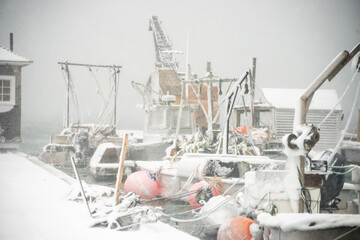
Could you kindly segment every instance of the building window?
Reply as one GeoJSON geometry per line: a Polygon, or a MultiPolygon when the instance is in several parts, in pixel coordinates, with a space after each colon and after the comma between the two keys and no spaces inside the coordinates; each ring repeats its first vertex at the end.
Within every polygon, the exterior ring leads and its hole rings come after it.
{"type": "MultiPolygon", "coordinates": [[[[14,106],[15,104],[15,76],[7,75],[0,75],[0,106],[14,106]]],[[[1,108],[0,111],[1,113],[1,108]]]]}
{"type": "Polygon", "coordinates": [[[4,80],[0,79],[0,102],[10,102],[11,98],[11,81],[9,80],[4,80]]]}

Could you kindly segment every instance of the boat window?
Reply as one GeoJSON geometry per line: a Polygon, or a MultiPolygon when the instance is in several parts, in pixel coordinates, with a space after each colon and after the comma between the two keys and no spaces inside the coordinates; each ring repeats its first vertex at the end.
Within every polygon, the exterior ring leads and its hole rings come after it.
{"type": "MultiPolygon", "coordinates": [[[[254,117],[254,126],[252,126],[258,128],[269,127],[270,125],[270,110],[264,109],[266,110],[255,110],[254,117]]],[[[242,126],[246,125],[246,116],[243,110],[239,110],[237,111],[236,112],[236,126],[242,126]]],[[[247,112],[248,121],[250,121],[250,112],[247,112]]]]}
{"type": "MultiPolygon", "coordinates": [[[[190,125],[189,121],[189,117],[190,111],[188,109],[183,109],[181,119],[181,123],[180,127],[182,128],[191,126],[190,125]]],[[[178,116],[178,112],[179,112],[178,110],[174,110],[173,119],[172,118],[173,124],[172,126],[177,126],[178,116]]]]}
{"type": "Polygon", "coordinates": [[[268,127],[270,124],[270,111],[268,110],[261,110],[263,111],[258,111],[259,116],[258,119],[256,128],[257,127],[268,127]]]}
{"type": "Polygon", "coordinates": [[[161,109],[159,110],[153,110],[149,112],[150,117],[149,118],[150,121],[149,126],[152,127],[165,127],[165,116],[164,118],[165,111],[161,109]]]}

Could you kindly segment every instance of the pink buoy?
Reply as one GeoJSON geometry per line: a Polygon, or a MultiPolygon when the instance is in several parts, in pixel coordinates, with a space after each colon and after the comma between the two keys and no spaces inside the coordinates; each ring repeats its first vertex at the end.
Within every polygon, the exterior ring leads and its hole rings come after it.
{"type": "Polygon", "coordinates": [[[156,196],[158,195],[158,186],[156,178],[156,174],[144,171],[137,171],[128,176],[127,180],[125,181],[124,188],[125,194],[129,193],[130,192],[134,192],[135,194],[140,196],[140,199],[144,199],[148,200],[152,199],[156,196]]]}
{"type": "Polygon", "coordinates": [[[188,201],[191,206],[196,209],[201,207],[211,198],[219,195],[218,191],[213,187],[209,187],[211,186],[205,181],[201,181],[201,182],[196,183],[189,189],[189,193],[192,193],[188,195],[188,201]]]}
{"type": "Polygon", "coordinates": [[[240,217],[235,217],[228,220],[223,223],[220,227],[218,231],[217,238],[217,240],[249,240],[253,237],[250,230],[250,225],[255,223],[256,222],[251,219],[247,218],[239,216],[240,217]]]}

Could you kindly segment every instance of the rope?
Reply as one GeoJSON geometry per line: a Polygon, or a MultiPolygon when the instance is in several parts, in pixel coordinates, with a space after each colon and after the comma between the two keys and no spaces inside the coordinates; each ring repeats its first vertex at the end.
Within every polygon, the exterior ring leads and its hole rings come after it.
{"type": "Polygon", "coordinates": [[[103,92],[98,81],[93,72],[91,68],[92,67],[88,67],[91,77],[92,76],[96,83],[99,90],[101,96],[104,102],[105,104],[106,102],[106,100],[103,92]]]}
{"type": "Polygon", "coordinates": [[[335,106],[332,109],[319,124],[318,127],[321,128],[322,124],[326,121],[335,110],[336,108],[342,100],[345,95],[349,89],[353,82],[360,68],[360,65],[359,65],[354,74],[352,78],[344,91],[342,95],[339,99],[335,106]]]}
{"type": "Polygon", "coordinates": [[[356,169],[359,168],[360,168],[360,166],[354,165],[350,165],[346,166],[330,166],[328,167],[330,172],[338,175],[344,175],[351,172],[356,169]],[[344,172],[339,172],[331,170],[333,169],[346,169],[349,168],[348,170],[344,172]]]}
{"type": "MultiPolygon", "coordinates": [[[[207,212],[206,212],[201,216],[197,218],[191,219],[179,219],[171,217],[170,218],[171,221],[179,222],[180,223],[184,223],[195,222],[203,219],[207,217],[213,212],[231,200],[233,196],[243,190],[245,187],[240,188],[240,189],[230,196],[226,198],[222,201],[212,208],[207,212]]],[[[223,193],[222,195],[224,195],[223,193]]]]}
{"type": "MultiPolygon", "coordinates": [[[[69,83],[70,93],[69,91],[70,96],[69,96],[75,108],[76,113],[78,118],[78,122],[81,122],[80,115],[79,103],[77,95],[75,89],[75,82],[74,82],[72,74],[71,74],[69,69],[67,70],[69,70],[68,74],[69,76],[69,80],[68,78],[69,83]]],[[[65,82],[65,87],[68,84],[66,80],[67,78],[64,74],[65,74],[64,71],[66,71],[66,70],[62,68],[63,71],[62,72],[63,78],[65,82]]],[[[68,116],[69,118],[70,120],[70,116],[68,116]]]]}
{"type": "MultiPolygon", "coordinates": [[[[360,88],[360,81],[359,81],[354,100],[349,117],[348,118],[346,125],[340,138],[339,141],[336,146],[334,151],[332,153],[328,159],[328,162],[332,162],[331,161],[339,149],[347,131],[351,121],[353,113],[354,113],[355,108],[357,101],[360,88]]],[[[358,70],[360,67],[359,65],[358,70]]]]}

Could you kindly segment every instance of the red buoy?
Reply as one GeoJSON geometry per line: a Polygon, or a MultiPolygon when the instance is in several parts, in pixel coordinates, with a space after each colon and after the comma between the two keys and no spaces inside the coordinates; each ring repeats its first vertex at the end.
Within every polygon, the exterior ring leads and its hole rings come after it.
{"type": "Polygon", "coordinates": [[[248,240],[252,239],[252,236],[250,232],[250,225],[256,222],[251,219],[247,218],[238,216],[240,217],[235,217],[230,219],[230,220],[224,222],[220,227],[218,231],[217,240],[248,240]]]}
{"type": "Polygon", "coordinates": [[[125,195],[129,192],[134,192],[135,194],[140,196],[140,199],[144,199],[148,200],[152,199],[156,196],[158,195],[158,185],[156,177],[157,176],[153,173],[148,172],[144,171],[137,171],[128,176],[127,180],[125,182],[124,187],[125,195]]]}
{"type": "Polygon", "coordinates": [[[206,181],[203,181],[196,183],[189,189],[189,193],[192,193],[188,195],[188,201],[192,207],[196,209],[201,207],[202,206],[211,198],[219,195],[218,191],[213,187],[211,187],[206,181]]]}

